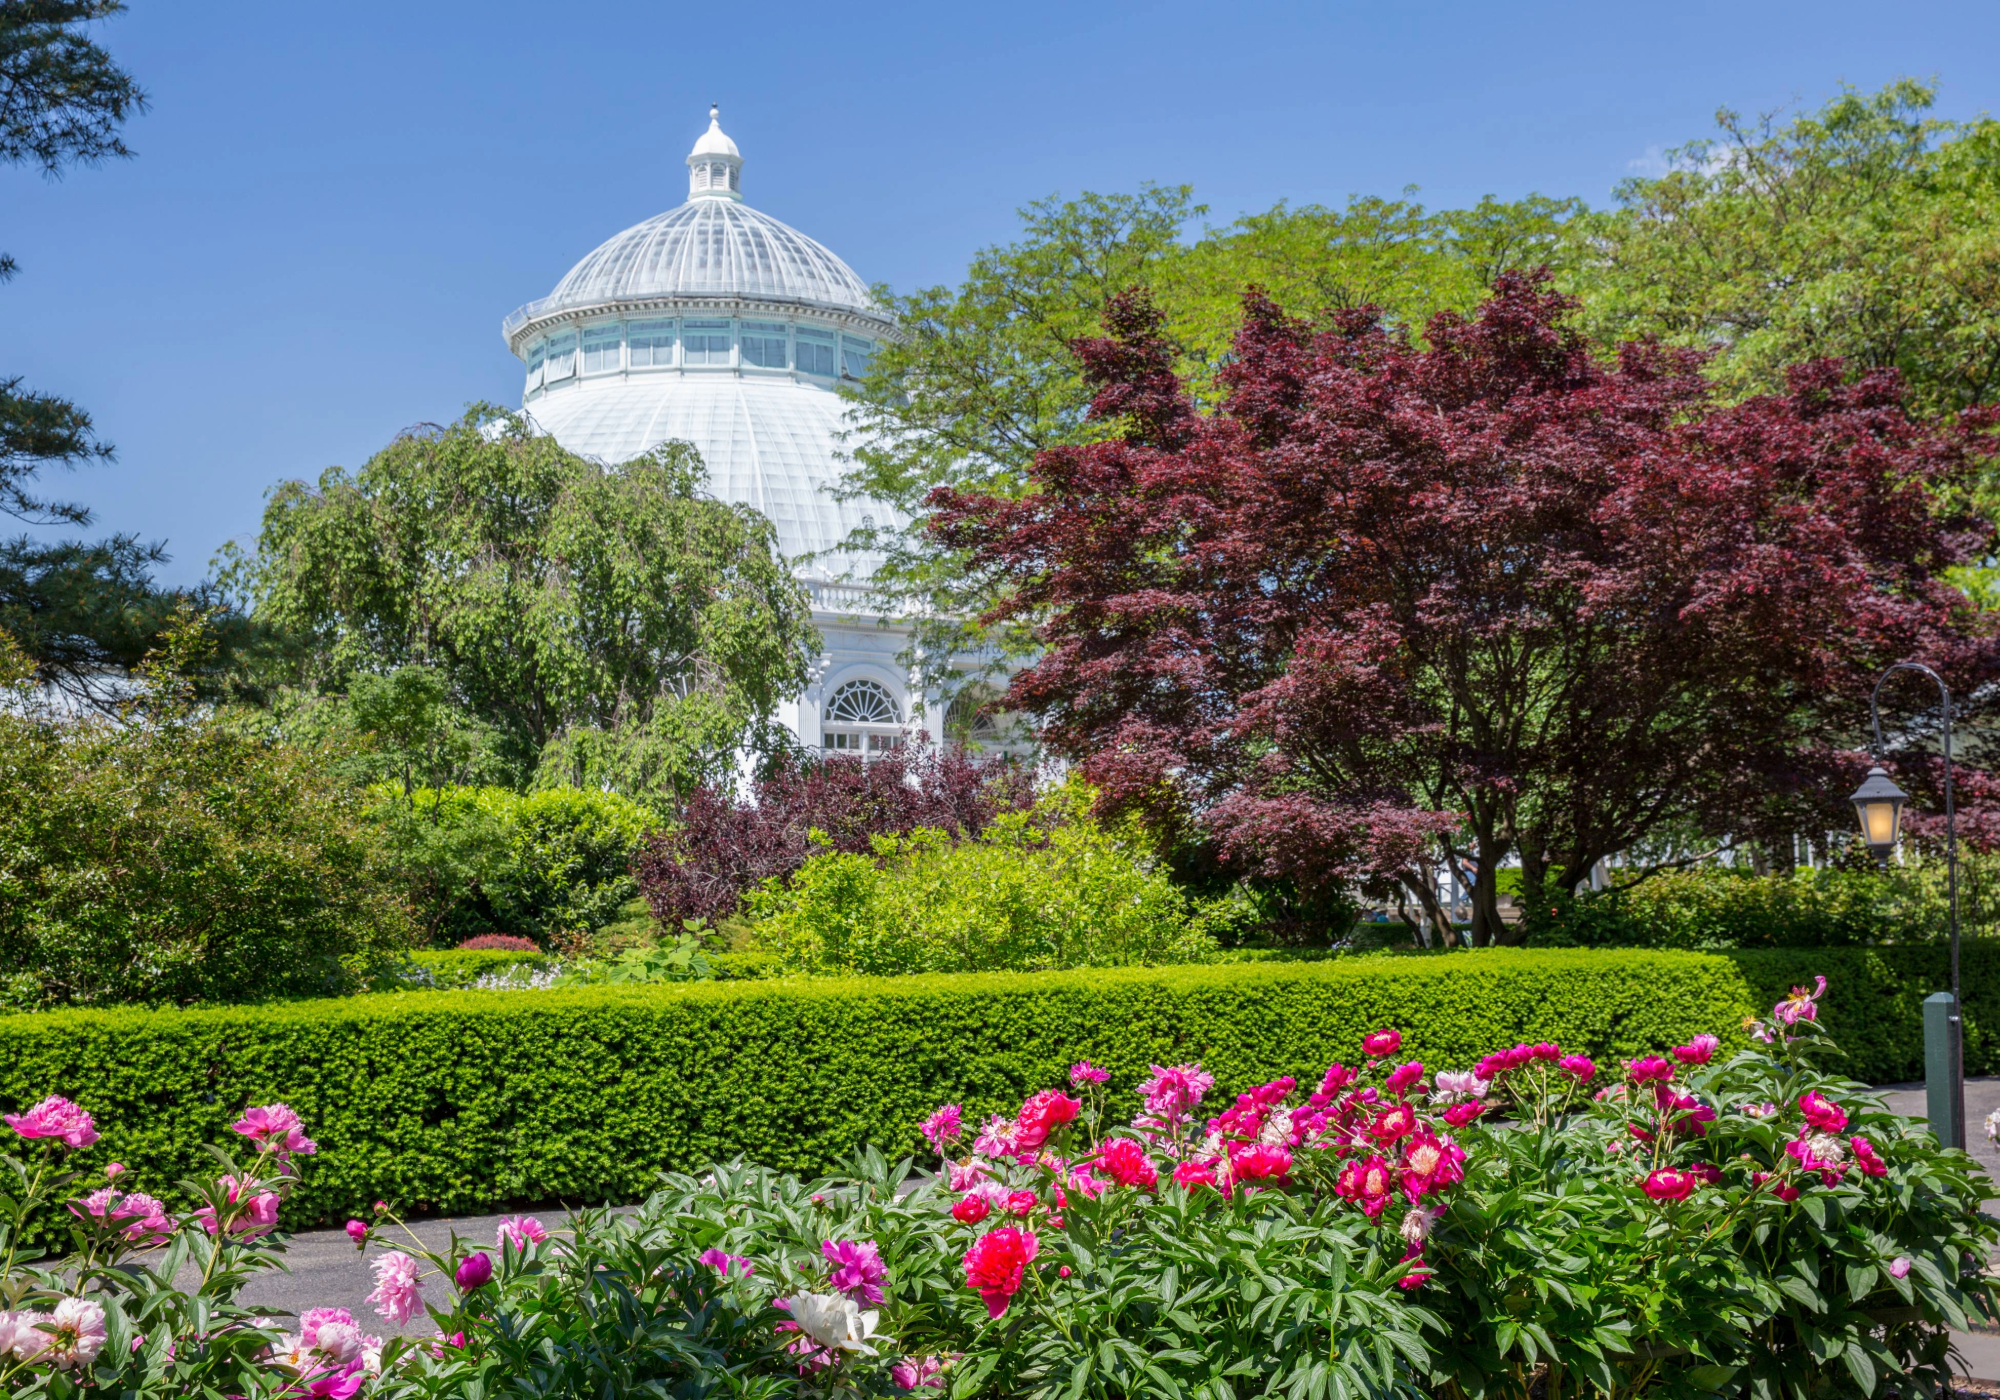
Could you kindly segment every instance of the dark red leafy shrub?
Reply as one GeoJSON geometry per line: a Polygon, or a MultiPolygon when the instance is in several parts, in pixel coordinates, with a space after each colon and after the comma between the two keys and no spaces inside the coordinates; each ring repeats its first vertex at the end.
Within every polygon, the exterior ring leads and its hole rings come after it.
{"type": "MultiPolygon", "coordinates": [[[[1500,862],[1517,855],[1529,890],[1572,888],[1600,858],[1689,827],[1713,833],[1844,829],[1873,678],[1893,659],[1928,659],[1968,698],[1996,675],[1994,630],[1945,575],[1991,547],[1990,523],[1954,507],[1992,449],[1990,410],[1935,425],[1912,419],[1892,371],[1849,378],[1835,361],[1798,367],[1785,394],[1718,406],[1694,353],[1633,344],[1605,365],[1567,323],[1574,305],[1537,276],[1506,276],[1474,317],[1438,316],[1420,344],[1365,309],[1310,327],[1252,294],[1216,412],[1203,413],[1178,381],[1158,317],[1141,297],[1118,298],[1105,314],[1109,337],[1075,347],[1096,390],[1092,413],[1120,428],[1111,440],[1041,452],[1018,500],[937,490],[933,527],[1003,599],[992,615],[1036,621],[1047,650],[1014,680],[1008,707],[1041,716],[1044,741],[1099,788],[1102,803],[1204,831],[1240,870],[1314,884],[1400,882],[1442,922],[1428,867],[1449,860],[1472,868],[1478,941],[1511,941],[1495,897],[1500,862]]],[[[1960,799],[1984,791],[1965,774],[1960,799]]]]}
{"type": "Polygon", "coordinates": [[[467,939],[457,945],[461,951],[508,951],[532,953],[540,950],[533,940],[518,936],[495,933],[487,933],[467,939]]]}
{"type": "Polygon", "coordinates": [[[1033,804],[1032,773],[1003,759],[978,759],[956,745],[938,749],[918,745],[864,764],[859,758],[833,756],[787,765],[755,784],[748,804],[704,784],[684,804],[679,824],[652,837],[633,860],[632,870],[657,920],[670,929],[689,919],[717,920],[733,914],[746,892],[770,878],[790,876],[815,851],[808,834],[817,829],[838,852],[866,853],[872,835],[903,834],[923,826],[967,836],[977,834],[997,813],[1033,804]]]}

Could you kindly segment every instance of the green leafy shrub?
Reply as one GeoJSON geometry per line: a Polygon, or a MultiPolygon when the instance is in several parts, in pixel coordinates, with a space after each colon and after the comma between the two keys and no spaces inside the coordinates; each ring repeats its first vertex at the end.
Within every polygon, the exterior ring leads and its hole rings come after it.
{"type": "Polygon", "coordinates": [[[117,721],[48,709],[39,703],[26,673],[0,656],[0,994],[15,1005],[230,1001],[338,992],[350,985],[343,959],[366,960],[393,953],[413,940],[411,925],[360,794],[333,772],[324,751],[258,741],[210,718],[188,680],[208,647],[201,621],[184,613],[117,721]]]}
{"type": "Polygon", "coordinates": [[[562,937],[591,932],[613,921],[639,890],[629,871],[630,858],[660,821],[650,807],[614,793],[555,788],[523,795],[498,787],[396,788],[377,787],[373,813],[411,890],[420,921],[433,941],[459,942],[468,936],[495,931],[531,939],[544,948],[562,937]]]}
{"type": "Polygon", "coordinates": [[[881,975],[920,972],[1047,969],[1195,961],[1214,951],[1214,940],[1200,925],[1183,894],[1141,854],[1143,847],[1129,832],[1109,830],[1087,817],[1087,794],[1072,787],[1053,794],[1026,812],[1002,812],[969,840],[933,828],[872,838],[873,856],[830,850],[814,856],[785,881],[770,881],[751,895],[752,945],[795,971],[881,975]]]}
{"type": "Polygon", "coordinates": [[[1759,876],[1746,869],[1712,866],[1662,872],[1622,890],[1542,901],[1529,909],[1530,940],[1545,946],[1611,946],[1700,949],[1858,947],[1886,943],[1925,942],[1941,937],[1946,927],[1942,903],[1915,869],[1882,874],[1872,871],[1803,867],[1786,874],[1759,876]]]}

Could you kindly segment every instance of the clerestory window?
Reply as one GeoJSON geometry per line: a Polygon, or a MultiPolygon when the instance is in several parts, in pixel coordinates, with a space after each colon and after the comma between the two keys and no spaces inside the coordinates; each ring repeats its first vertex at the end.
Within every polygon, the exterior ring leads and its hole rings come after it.
{"type": "Polygon", "coordinates": [[[770,323],[746,321],[741,324],[741,350],[745,365],[781,369],[787,365],[787,327],[782,323],[770,323]]]}
{"type": "Polygon", "coordinates": [[[682,327],[683,363],[690,366],[705,365],[728,365],[731,361],[730,321],[684,320],[682,327]]]}

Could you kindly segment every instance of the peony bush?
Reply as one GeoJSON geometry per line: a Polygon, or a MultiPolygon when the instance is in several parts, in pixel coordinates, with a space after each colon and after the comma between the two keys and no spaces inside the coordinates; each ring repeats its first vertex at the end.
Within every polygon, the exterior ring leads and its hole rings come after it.
{"type": "Polygon", "coordinates": [[[0,1389],[20,1395],[461,1396],[709,1395],[1170,1396],[1861,1396],[1935,1394],[1948,1373],[1948,1329],[1995,1310],[1984,1267],[1997,1230],[1978,1210],[1988,1186],[1964,1154],[1940,1149],[1923,1124],[1887,1114],[1863,1086],[1823,1073],[1822,981],[1788,994],[1754,1030],[1756,1048],[1726,1057],[1714,1034],[1604,1066],[1553,1043],[1503,1047],[1460,1069],[1423,1065],[1387,1027],[1310,1082],[1281,1078],[1225,1096],[1199,1063],[1152,1066],[1129,1122],[1108,1115],[1110,1073],[1087,1062],[984,1124],[947,1103],[925,1120],[921,1152],[895,1161],[868,1149],[837,1176],[811,1181],[740,1163],[668,1178],[633,1216],[581,1212],[554,1229],[526,1215],[436,1253],[403,1236],[387,1202],[346,1230],[374,1268],[373,1318],[317,1308],[294,1320],[240,1305],[242,1283],[283,1260],[278,1211],[315,1151],[305,1125],[281,1103],[246,1110],[213,1178],[181,1183],[177,1206],[122,1187],[117,1163],[88,1181],[67,1167],[97,1136],[87,1111],[56,1097],[5,1120],[21,1140],[0,1245],[0,1389]],[[65,1206],[71,1249],[30,1260],[20,1226],[49,1201],[65,1206]]]}

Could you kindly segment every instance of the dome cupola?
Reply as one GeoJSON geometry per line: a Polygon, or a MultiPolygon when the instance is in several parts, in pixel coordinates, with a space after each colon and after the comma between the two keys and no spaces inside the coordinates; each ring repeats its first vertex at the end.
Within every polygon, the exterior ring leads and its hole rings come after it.
{"type": "Polygon", "coordinates": [[[686,159],[689,170],[689,199],[722,198],[741,201],[740,173],[743,160],[736,145],[719,127],[719,107],[711,105],[709,128],[697,141],[686,159]]]}

